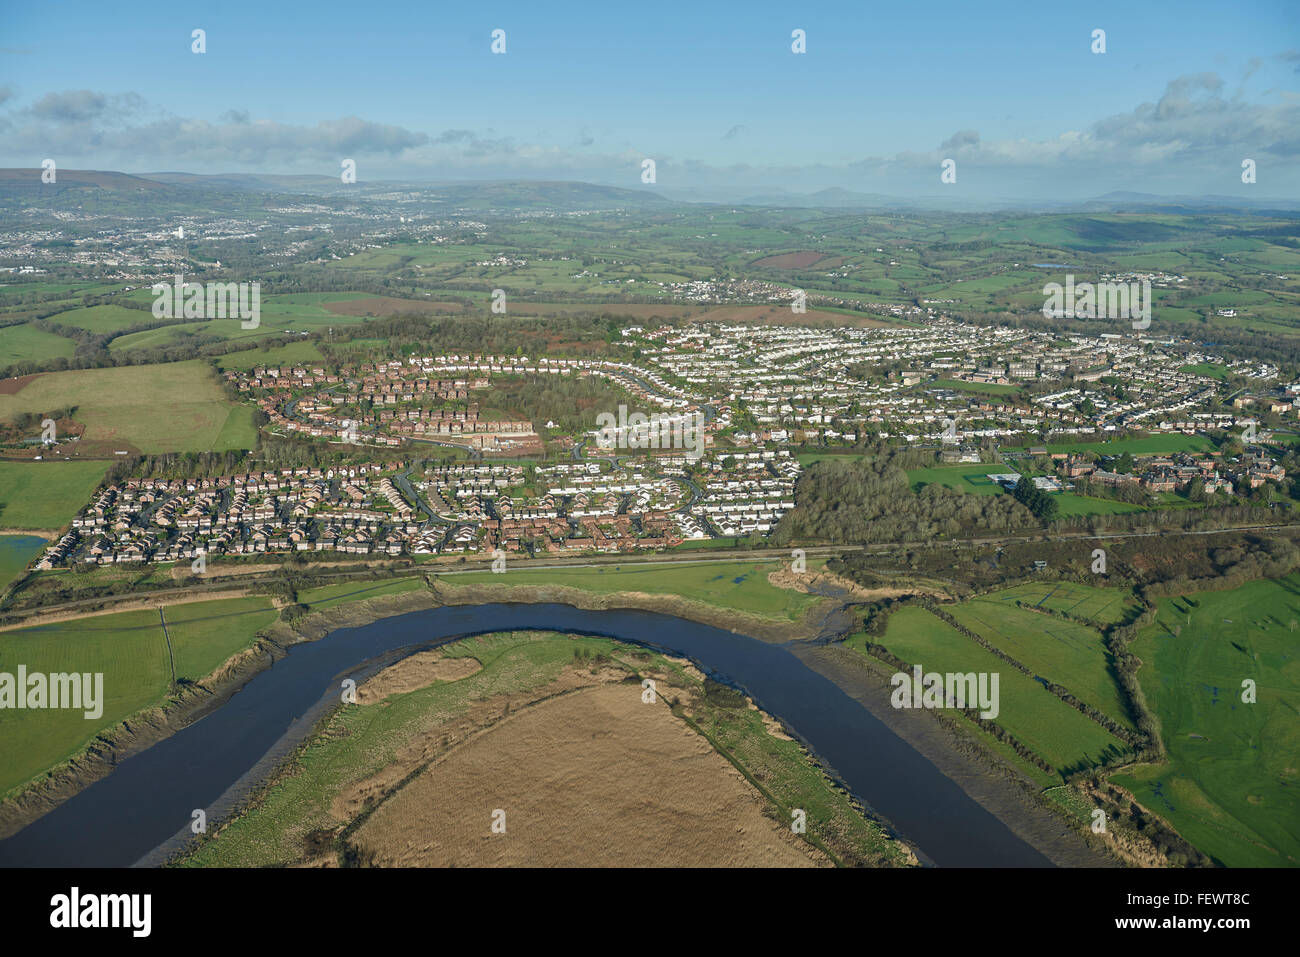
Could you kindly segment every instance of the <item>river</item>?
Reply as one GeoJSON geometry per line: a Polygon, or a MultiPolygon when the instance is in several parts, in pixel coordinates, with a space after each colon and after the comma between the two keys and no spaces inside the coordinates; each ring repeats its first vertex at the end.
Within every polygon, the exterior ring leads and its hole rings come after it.
{"type": "Polygon", "coordinates": [[[179,732],[124,760],[109,774],[0,844],[0,866],[125,866],[157,863],[189,837],[192,810],[205,808],[210,825],[243,798],[339,699],[341,682],[350,676],[359,680],[403,654],[473,634],[528,629],[604,635],[691,659],[705,672],[743,690],[764,710],[780,718],[853,794],[919,850],[924,863],[954,867],[1051,866],[1049,862],[857,702],[785,648],[709,626],[655,613],[628,610],[588,611],[562,604],[497,604],[450,606],[396,616],[359,627],[338,629],[321,640],[292,646],[287,656],[253,678],[224,705],[179,732]]]}

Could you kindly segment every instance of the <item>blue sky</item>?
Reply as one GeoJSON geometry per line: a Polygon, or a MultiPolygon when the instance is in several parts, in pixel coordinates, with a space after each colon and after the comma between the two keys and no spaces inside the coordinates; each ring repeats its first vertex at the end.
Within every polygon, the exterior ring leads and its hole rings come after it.
{"type": "Polygon", "coordinates": [[[684,4],[205,3],[101,3],[10,4],[0,45],[0,165],[33,167],[49,155],[66,168],[337,173],[341,158],[355,158],[360,179],[565,178],[640,187],[640,158],[655,158],[661,191],[847,188],[909,196],[952,192],[971,197],[1080,198],[1119,188],[1166,193],[1240,193],[1240,159],[1256,159],[1259,195],[1300,198],[1300,3],[947,3],[684,4]],[[950,156],[958,163],[958,183],[940,187],[939,163],[950,156]],[[490,53],[491,30],[506,30],[506,55],[490,53]],[[1090,52],[1092,29],[1106,29],[1106,54],[1090,52]],[[207,31],[207,53],[191,53],[193,28],[207,31]],[[807,54],[792,54],[790,33],[806,30],[807,54]]]}

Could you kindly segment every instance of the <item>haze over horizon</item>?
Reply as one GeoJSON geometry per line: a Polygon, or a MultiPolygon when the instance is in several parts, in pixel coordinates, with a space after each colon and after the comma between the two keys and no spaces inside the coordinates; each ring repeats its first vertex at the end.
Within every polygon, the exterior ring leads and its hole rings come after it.
{"type": "MultiPolygon", "coordinates": [[[[328,174],[250,170],[198,173],[188,170],[84,170],[59,168],[61,184],[125,185],[139,179],[179,186],[338,196],[350,193],[360,199],[386,188],[441,190],[446,189],[471,190],[505,186],[537,189],[527,207],[548,207],[547,197],[563,195],[569,203],[579,202],[584,189],[598,206],[612,209],[627,200],[662,201],[673,204],[821,209],[891,209],[922,212],[1063,211],[1100,206],[1133,207],[1187,206],[1291,209],[1300,207],[1300,199],[1254,192],[1186,194],[1162,194],[1122,190],[1075,199],[1003,196],[972,197],[935,190],[932,194],[907,196],[863,192],[836,186],[800,192],[769,185],[750,188],[661,188],[654,185],[637,187],[575,179],[504,177],[445,179],[410,177],[362,180],[349,187],[328,174]],[[112,184],[105,176],[124,176],[121,184],[112,184]]],[[[0,168],[0,178],[12,185],[22,176],[37,182],[40,168],[0,168]]]]}
{"type": "Polygon", "coordinates": [[[348,4],[324,2],[310,22],[291,12],[243,2],[196,14],[153,3],[129,21],[92,4],[75,2],[58,19],[37,8],[13,9],[0,59],[0,165],[31,168],[52,157],[62,169],[337,175],[344,158],[356,161],[358,181],[556,180],[655,190],[666,197],[734,202],[754,195],[842,190],[901,198],[939,198],[956,206],[1013,201],[1069,202],[1122,190],[1171,196],[1300,197],[1300,14],[1293,3],[1262,4],[1248,15],[1209,3],[1188,3],[1179,17],[1118,3],[1072,4],[1052,11],[1015,2],[990,12],[951,2],[866,13],[846,3],[806,10],[756,2],[742,20],[729,12],[666,3],[647,10],[611,10],[591,4],[559,13],[508,3],[485,13],[408,7],[369,24],[348,4]],[[1241,162],[1249,157],[1258,167],[1256,183],[1241,182],[1241,162]],[[939,182],[944,159],[956,162],[956,183],[939,182]],[[192,52],[192,30],[205,30],[206,53],[192,52]],[[1106,52],[1091,51],[1093,30],[1106,30],[1106,52]],[[794,29],[806,32],[806,53],[791,52],[794,29]],[[492,32],[505,30],[505,54],[492,53],[492,32]],[[640,179],[645,158],[657,164],[653,185],[640,179]],[[395,37],[388,27],[395,16],[406,26],[395,37]],[[917,45],[944,55],[918,58],[917,45]]]}

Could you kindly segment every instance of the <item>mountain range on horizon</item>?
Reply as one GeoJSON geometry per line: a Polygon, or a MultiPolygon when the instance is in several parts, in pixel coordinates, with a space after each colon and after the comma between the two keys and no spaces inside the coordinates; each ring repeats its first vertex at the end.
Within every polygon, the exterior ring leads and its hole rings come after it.
{"type": "Polygon", "coordinates": [[[1273,197],[1249,198],[1221,195],[1165,195],[1135,191],[1113,191],[1088,199],[1055,202],[1029,199],[965,200],[940,195],[906,198],[834,187],[803,193],[777,187],[761,191],[735,191],[735,195],[724,195],[715,190],[635,189],[575,180],[360,180],[354,184],[343,184],[338,177],[306,174],[246,173],[200,174],[178,171],[132,173],[110,170],[58,169],[55,184],[43,183],[40,168],[0,168],[0,199],[49,188],[147,192],[161,199],[193,192],[286,194],[339,198],[355,192],[364,197],[400,190],[423,191],[429,199],[464,209],[550,208],[560,210],[670,207],[675,204],[835,210],[873,210],[975,213],[1009,210],[1052,212],[1116,212],[1134,208],[1191,211],[1201,209],[1300,212],[1300,200],[1273,197]]]}

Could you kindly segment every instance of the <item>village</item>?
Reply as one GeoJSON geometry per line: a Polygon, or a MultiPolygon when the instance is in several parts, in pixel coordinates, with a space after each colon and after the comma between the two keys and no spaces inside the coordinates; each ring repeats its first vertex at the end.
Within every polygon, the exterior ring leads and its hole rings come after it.
{"type": "Polygon", "coordinates": [[[794,490],[801,468],[787,451],[716,454],[698,463],[679,453],[615,463],[597,461],[539,465],[394,461],[325,468],[280,469],[189,481],[135,477],[101,491],[35,565],[38,570],[75,566],[181,562],[205,557],[322,552],[361,556],[390,556],[513,552],[542,555],[616,553],[669,548],[688,540],[769,532],[794,503],[794,490]]]}
{"type": "Polygon", "coordinates": [[[688,541],[768,535],[795,505],[801,450],[848,448],[870,440],[932,450],[942,463],[991,463],[990,480],[1014,487],[1022,458],[1045,492],[1072,491],[1158,506],[1171,493],[1230,496],[1285,482],[1286,469],[1252,442],[1264,416],[1278,422],[1300,410],[1300,385],[1283,383],[1274,367],[1186,352],[1138,335],[1063,336],[934,320],[918,326],[879,328],[706,324],[622,329],[624,343],[635,347],[637,360],[461,354],[427,355],[335,365],[320,362],[227,371],[226,380],[262,411],[267,432],[346,446],[355,463],[330,467],[280,469],[189,481],[133,478],[102,491],[36,567],[182,561],[205,555],[317,552],[392,556],[512,552],[536,555],[615,553],[670,548],[688,541]],[[553,422],[487,415],[482,400],[503,379],[521,383],[525,408],[529,385],[551,376],[599,379],[614,395],[656,415],[697,417],[703,434],[697,454],[678,448],[640,448],[624,430],[613,449],[597,427],[602,408],[567,433],[553,422]],[[1135,456],[1065,453],[1048,448],[1073,436],[1116,439],[1135,433],[1244,436],[1242,452],[1228,457],[1219,450],[1135,456]],[[1225,395],[1217,378],[1202,372],[1217,362],[1250,387],[1225,395]],[[368,457],[367,448],[394,450],[368,457]]]}

